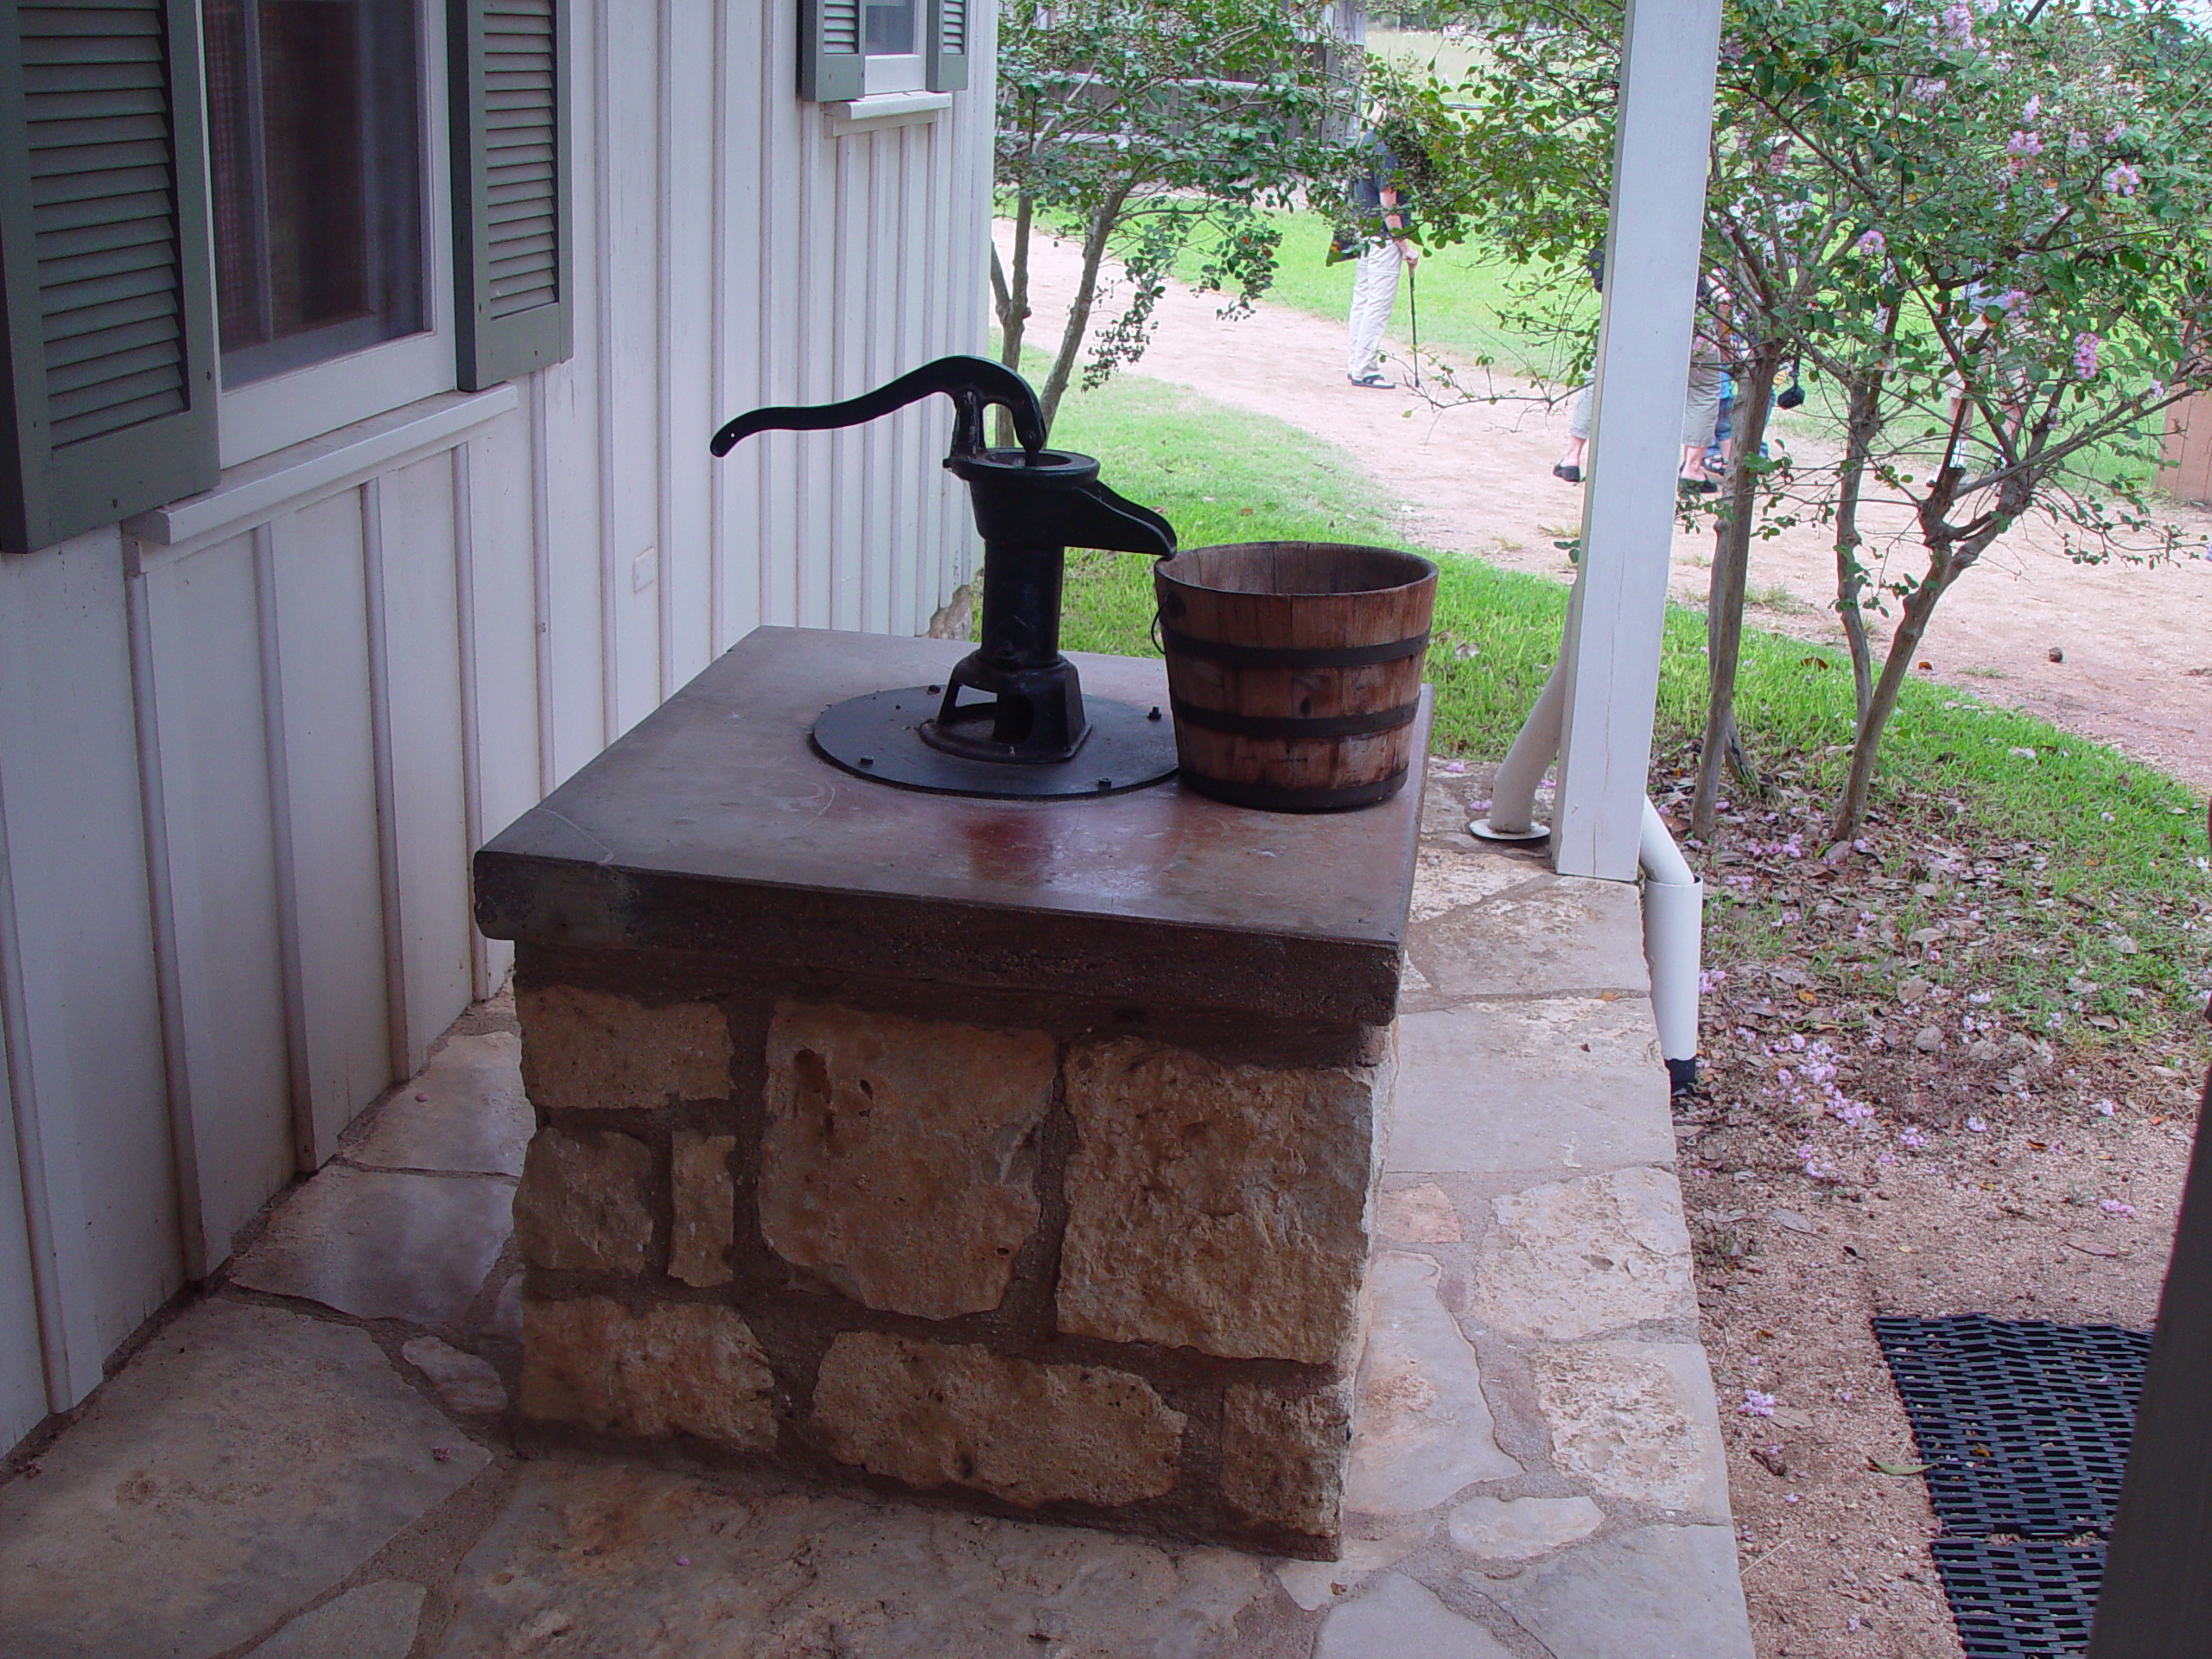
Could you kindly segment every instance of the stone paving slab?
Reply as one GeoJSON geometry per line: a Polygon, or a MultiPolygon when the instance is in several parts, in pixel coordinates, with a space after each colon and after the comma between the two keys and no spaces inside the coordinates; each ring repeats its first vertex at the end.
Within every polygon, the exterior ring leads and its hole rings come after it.
{"type": "Polygon", "coordinates": [[[41,1474],[0,1487],[0,1659],[207,1659],[276,1626],[289,1613],[346,1578],[391,1538],[481,1470],[490,1458],[400,1378],[364,1331],[281,1310],[219,1300],[189,1309],[99,1390],[85,1416],[40,1459],[41,1474]]]}
{"type": "Polygon", "coordinates": [[[343,1151],[347,1161],[366,1167],[518,1176],[536,1121],[519,1076],[520,1039],[513,1032],[496,1031],[451,1036],[419,1073],[391,1096],[343,1151]]]}
{"type": "Polygon", "coordinates": [[[318,1173],[275,1214],[264,1236],[232,1270],[232,1282],[257,1291],[312,1300],[362,1319],[395,1319],[439,1330],[459,1326],[510,1236],[513,1187],[505,1180],[357,1169],[334,1163],[318,1173]]]}
{"type": "Polygon", "coordinates": [[[728,1478],[711,1484],[673,1473],[550,1460],[526,1465],[508,1503],[454,1575],[455,1613],[435,1653],[442,1659],[519,1652],[616,1656],[838,1655],[843,1659],[1192,1659],[1226,1652],[1257,1652],[1274,1585],[1264,1562],[1228,1548],[1164,1547],[1109,1534],[1001,1521],[906,1503],[875,1503],[728,1478]]]}
{"type": "Polygon", "coordinates": [[[1675,1152],[1666,1078],[1647,1001],[1638,997],[1568,996],[1467,1003],[1404,1014],[1399,1023],[1400,1071],[1393,1104],[1389,1163],[1393,1170],[1473,1173],[1567,1167],[1599,1171],[1633,1165],[1666,1166],[1675,1152]]]}
{"type": "Polygon", "coordinates": [[[252,1659],[467,1659],[499,1654],[976,1656],[982,1659],[1750,1659],[1713,1386],[1697,1333],[1663,1076],[1655,1054],[1633,889],[1552,877],[1530,852],[1486,849],[1465,836],[1463,801],[1488,794],[1486,774],[1473,772],[1429,788],[1399,1046],[1398,1122],[1384,1158],[1341,1560],[1293,1562],[808,1490],[743,1473],[543,1457],[519,1462],[498,1441],[496,1410],[514,1386],[516,1298],[505,1207],[521,1086],[509,1044],[453,1042],[281,1211],[234,1281],[327,1306],[327,1319],[217,1294],[149,1342],[43,1458],[41,1476],[0,1485],[0,1659],[208,1659],[259,1639],[252,1659]]]}

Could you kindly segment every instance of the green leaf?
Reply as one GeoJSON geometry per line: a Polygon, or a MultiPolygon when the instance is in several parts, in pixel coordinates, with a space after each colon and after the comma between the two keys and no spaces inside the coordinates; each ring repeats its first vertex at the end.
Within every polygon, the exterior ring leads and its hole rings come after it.
{"type": "Polygon", "coordinates": [[[1934,1465],[1925,1462],[1894,1462],[1870,1456],[1867,1460],[1870,1467],[1876,1472],[1892,1477],[1910,1477],[1923,1473],[1934,1465]]]}

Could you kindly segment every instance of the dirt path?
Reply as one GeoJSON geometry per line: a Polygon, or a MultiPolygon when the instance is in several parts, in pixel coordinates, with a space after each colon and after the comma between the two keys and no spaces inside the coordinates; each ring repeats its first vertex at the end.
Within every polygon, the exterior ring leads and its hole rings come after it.
{"type": "MultiPolygon", "coordinates": [[[[1408,542],[1478,555],[1502,566],[1563,576],[1565,566],[1554,543],[1580,527],[1580,491],[1549,475],[1564,436],[1567,411],[1524,404],[1469,404],[1438,413],[1412,393],[1357,389],[1345,380],[1341,326],[1267,305],[1243,321],[1220,321],[1215,300],[1175,285],[1160,301],[1158,333],[1136,372],[1192,388],[1222,403],[1286,420],[1347,450],[1398,495],[1408,542]]],[[[1922,651],[1936,678],[2022,708],[2207,789],[2212,791],[2212,562],[2202,558],[2158,568],[2071,565],[2053,529],[2037,523],[2011,534],[1945,599],[1922,651]]],[[[1758,624],[1810,639],[1841,641],[1832,612],[1833,555],[1816,528],[1803,527],[1755,546],[1751,579],[1758,624]]],[[[1043,243],[1034,253],[1033,341],[1057,340],[1077,263],[1073,245],[1043,243]]],[[[1671,587],[1677,598],[1701,606],[1708,578],[1709,532],[1675,537],[1671,587]]],[[[2182,507],[2175,512],[2200,545],[2212,531],[2212,511],[2182,507]]]]}

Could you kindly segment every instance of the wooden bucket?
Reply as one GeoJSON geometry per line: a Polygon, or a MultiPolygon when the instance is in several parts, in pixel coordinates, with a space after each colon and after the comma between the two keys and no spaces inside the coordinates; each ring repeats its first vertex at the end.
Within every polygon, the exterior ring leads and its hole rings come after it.
{"type": "Polygon", "coordinates": [[[1394,549],[1274,541],[1191,549],[1154,565],[1160,637],[1166,658],[1181,779],[1192,788],[1220,800],[1274,810],[1319,811],[1366,805],[1394,796],[1407,779],[1438,572],[1432,562],[1394,549]]]}

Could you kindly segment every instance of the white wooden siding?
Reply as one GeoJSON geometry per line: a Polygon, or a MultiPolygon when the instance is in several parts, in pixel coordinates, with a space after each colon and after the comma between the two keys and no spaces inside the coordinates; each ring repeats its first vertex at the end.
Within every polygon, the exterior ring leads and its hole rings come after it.
{"type": "Polygon", "coordinates": [[[972,569],[967,507],[938,464],[950,430],[945,408],[914,408],[861,433],[759,439],[716,464],[705,442],[720,421],[755,404],[848,397],[938,355],[982,346],[988,196],[988,76],[928,122],[836,137],[795,94],[797,7],[785,0],[575,0],[576,353],[516,387],[443,402],[434,436],[411,447],[355,429],[367,466],[328,460],[289,493],[232,474],[212,497],[0,567],[0,1447],[98,1383],[101,1362],[180,1286],[224,1261],[239,1230],[287,1180],[331,1156],[343,1128],[507,969],[509,951],[468,925],[468,854],[762,621],[919,632],[972,569]]]}

